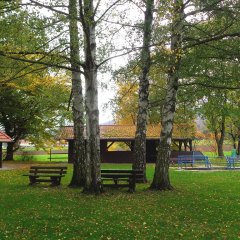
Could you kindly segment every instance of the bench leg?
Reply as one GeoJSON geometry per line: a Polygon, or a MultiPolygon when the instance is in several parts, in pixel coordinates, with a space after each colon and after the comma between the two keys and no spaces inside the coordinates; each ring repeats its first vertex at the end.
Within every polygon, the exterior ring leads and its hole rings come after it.
{"type": "Polygon", "coordinates": [[[116,188],[118,184],[118,179],[116,178],[114,179],[113,179],[115,186],[116,188]]]}
{"type": "Polygon", "coordinates": [[[53,186],[59,186],[60,185],[61,177],[51,177],[52,184],[50,185],[53,186]]]}
{"type": "Polygon", "coordinates": [[[131,193],[135,192],[136,183],[134,178],[130,178],[129,181],[129,192],[131,193]]]}
{"type": "Polygon", "coordinates": [[[36,177],[34,176],[29,176],[30,183],[29,184],[29,185],[33,185],[36,184],[36,177]]]}
{"type": "Polygon", "coordinates": [[[100,191],[100,193],[104,193],[103,181],[102,180],[98,182],[100,191]]]}

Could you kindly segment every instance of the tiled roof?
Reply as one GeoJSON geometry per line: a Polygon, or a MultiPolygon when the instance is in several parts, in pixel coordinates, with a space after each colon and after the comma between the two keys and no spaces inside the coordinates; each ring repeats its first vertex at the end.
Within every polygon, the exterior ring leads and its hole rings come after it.
{"type": "MultiPolygon", "coordinates": [[[[135,135],[136,127],[135,125],[100,125],[100,138],[103,139],[134,139],[135,135]]],[[[191,139],[195,137],[195,126],[188,124],[181,124],[177,125],[174,125],[173,136],[174,139],[184,139],[189,138],[191,139]]],[[[160,125],[148,125],[147,130],[147,138],[150,139],[158,139],[160,135],[160,131],[161,129],[160,125]]],[[[68,140],[73,139],[73,127],[71,126],[66,126],[61,129],[59,139],[63,139],[68,140]]]]}
{"type": "Polygon", "coordinates": [[[0,131],[0,142],[12,142],[12,139],[6,134],[0,131]]]}

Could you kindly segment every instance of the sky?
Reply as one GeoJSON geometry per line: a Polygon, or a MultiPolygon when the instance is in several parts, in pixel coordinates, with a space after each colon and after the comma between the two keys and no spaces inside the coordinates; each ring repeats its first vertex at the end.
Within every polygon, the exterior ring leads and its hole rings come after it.
{"type": "MultiPolygon", "coordinates": [[[[111,49],[111,43],[113,43],[113,49],[108,57],[111,57],[122,52],[118,49],[129,48],[128,44],[136,41],[129,47],[135,47],[133,46],[139,45],[139,35],[137,35],[138,39],[131,31],[129,35],[129,30],[125,29],[119,24],[109,24],[114,27],[108,31],[107,21],[103,21],[103,25],[99,27],[100,31],[100,36],[103,32],[102,38],[97,39],[97,46],[107,46],[106,49],[110,46],[111,49]]],[[[102,124],[113,120],[113,112],[111,107],[108,103],[114,98],[116,91],[112,77],[110,72],[104,73],[106,74],[98,73],[99,87],[99,120],[100,124],[102,124]],[[103,89],[102,85],[106,86],[103,89]]],[[[124,4],[117,4],[117,10],[113,10],[110,15],[109,13],[110,18],[106,17],[104,19],[119,23],[130,22],[132,25],[136,19],[138,19],[141,14],[141,12],[135,5],[125,1],[124,4]],[[122,16],[119,18],[120,14],[122,16]]],[[[111,67],[114,71],[127,63],[127,59],[125,55],[124,57],[113,58],[108,64],[112,66],[111,67]]],[[[105,0],[101,0],[98,9],[98,16],[96,14],[96,18],[106,11],[106,10],[110,4],[115,1],[105,0]]],[[[42,15],[46,16],[50,16],[53,14],[45,8],[38,9],[42,15]]],[[[47,1],[40,0],[39,3],[47,3],[47,1]]],[[[30,0],[25,0],[22,2],[26,3],[30,0]]],[[[67,14],[67,10],[65,7],[64,10],[67,14]]],[[[57,9],[63,10],[61,7],[57,9]]]]}

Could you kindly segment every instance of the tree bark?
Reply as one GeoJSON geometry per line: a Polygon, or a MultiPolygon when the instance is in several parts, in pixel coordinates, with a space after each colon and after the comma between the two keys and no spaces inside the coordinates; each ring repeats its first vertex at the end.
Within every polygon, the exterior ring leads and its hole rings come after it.
{"type": "Polygon", "coordinates": [[[240,128],[238,128],[238,132],[237,137],[238,141],[237,139],[237,155],[240,155],[240,128]]]}
{"type": "Polygon", "coordinates": [[[225,135],[225,118],[223,115],[222,118],[220,133],[220,138],[218,132],[216,129],[214,133],[215,137],[216,145],[217,143],[218,156],[224,156],[223,146],[225,135]]]}
{"type": "Polygon", "coordinates": [[[4,159],[5,161],[9,160],[8,161],[14,160],[13,153],[14,155],[14,146],[15,142],[10,142],[7,144],[6,155],[4,159]]]}
{"type": "Polygon", "coordinates": [[[77,18],[78,17],[77,10],[77,0],[69,0],[69,15],[70,45],[70,56],[71,66],[73,70],[72,73],[72,107],[73,113],[74,135],[74,150],[73,169],[73,173],[71,181],[69,186],[74,187],[83,187],[85,184],[85,152],[84,129],[84,110],[82,86],[80,70],[79,39],[78,33],[77,18]]]}
{"type": "Polygon", "coordinates": [[[231,128],[231,132],[229,134],[232,140],[232,147],[235,149],[237,149],[237,145],[236,142],[237,136],[233,131],[231,128]]]}
{"type": "Polygon", "coordinates": [[[2,168],[2,142],[0,142],[0,168],[2,168]]]}
{"type": "Polygon", "coordinates": [[[84,42],[85,64],[84,70],[86,91],[85,101],[86,111],[86,147],[86,182],[84,188],[84,193],[100,193],[101,174],[100,173],[100,144],[99,121],[98,98],[97,68],[96,61],[96,37],[95,28],[94,13],[93,0],[84,0],[84,4],[82,4],[82,0],[79,0],[80,10],[80,16],[83,27],[84,37],[84,42]]]}
{"type": "Polygon", "coordinates": [[[148,74],[150,69],[151,63],[150,50],[150,46],[152,31],[153,12],[154,4],[154,0],[146,0],[146,5],[144,27],[143,46],[141,54],[141,62],[140,60],[141,68],[141,75],[139,81],[139,92],[137,122],[136,131],[135,135],[134,158],[133,169],[143,170],[144,176],[143,182],[147,182],[146,173],[146,134],[147,120],[148,112],[149,98],[148,100],[149,94],[149,83],[148,74]]]}
{"type": "Polygon", "coordinates": [[[240,155],[240,139],[238,140],[237,149],[237,155],[240,155]]]}
{"type": "Polygon", "coordinates": [[[167,91],[163,107],[162,126],[160,136],[160,143],[158,149],[158,153],[155,167],[155,171],[153,181],[150,188],[157,190],[170,190],[173,188],[170,183],[169,172],[170,148],[172,140],[172,135],[174,116],[176,105],[176,101],[178,86],[179,75],[179,71],[181,63],[182,53],[182,39],[183,29],[184,9],[184,5],[182,0],[173,0],[173,8],[172,10],[173,14],[171,34],[171,58],[169,62],[168,78],[167,85],[167,91]]]}

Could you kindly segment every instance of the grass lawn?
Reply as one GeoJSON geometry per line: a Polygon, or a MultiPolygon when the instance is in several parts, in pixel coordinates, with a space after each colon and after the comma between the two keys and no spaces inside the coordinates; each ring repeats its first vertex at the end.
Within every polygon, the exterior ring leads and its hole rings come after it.
{"type": "MultiPolygon", "coordinates": [[[[162,192],[148,191],[149,184],[137,184],[137,191],[133,194],[128,194],[126,189],[117,190],[107,189],[105,193],[99,196],[86,195],[81,193],[80,189],[71,189],[67,187],[71,177],[71,166],[69,165],[69,173],[63,180],[62,186],[53,188],[43,184],[33,187],[28,186],[28,178],[20,176],[27,170],[12,170],[0,171],[0,239],[18,240],[23,239],[29,240],[39,239],[44,240],[67,239],[121,239],[125,240],[140,239],[240,239],[240,171],[200,172],[171,170],[171,181],[176,190],[162,192]]],[[[114,165],[107,164],[102,168],[127,168],[127,165],[114,165]]],[[[148,178],[151,179],[153,175],[153,165],[148,165],[148,178]]]]}

